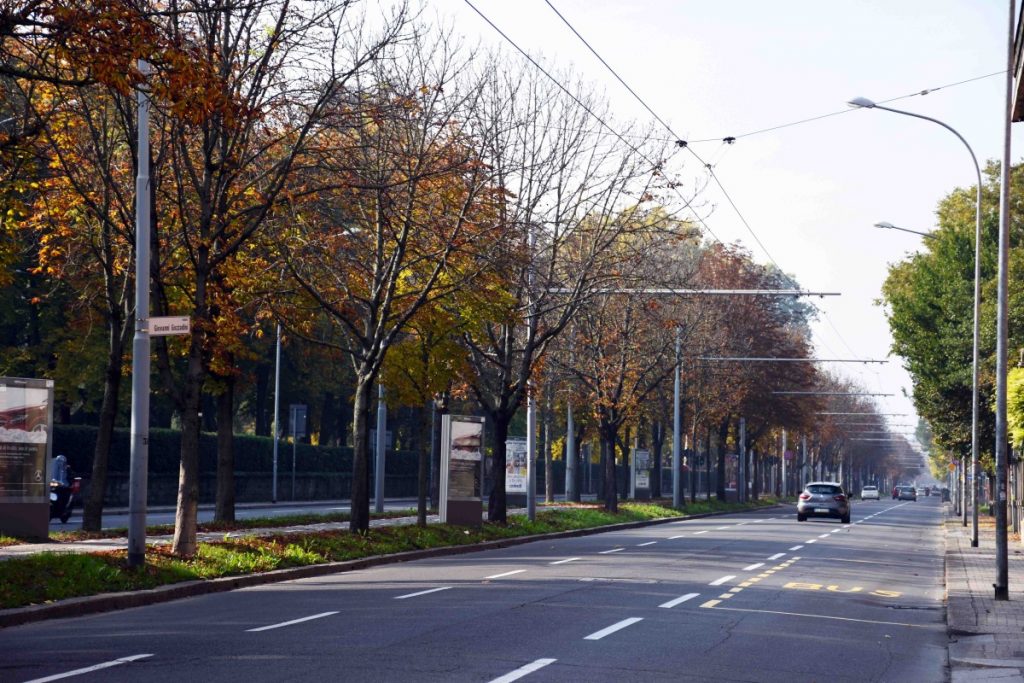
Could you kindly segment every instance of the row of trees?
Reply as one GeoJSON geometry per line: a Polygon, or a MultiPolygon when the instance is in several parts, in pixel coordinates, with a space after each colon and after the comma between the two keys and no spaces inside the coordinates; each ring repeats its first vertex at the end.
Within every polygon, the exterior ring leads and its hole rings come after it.
{"type": "Polygon", "coordinates": [[[195,552],[199,435],[204,426],[218,430],[218,518],[234,517],[232,434],[237,427],[267,433],[269,331],[280,324],[291,347],[297,383],[324,400],[315,421],[320,441],[353,441],[352,530],[369,530],[368,416],[374,384],[384,383],[393,402],[445,409],[452,399],[475,402],[493,428],[494,487],[490,494],[490,520],[505,522],[505,436],[530,392],[582,407],[579,428],[599,435],[605,464],[605,505],[616,510],[615,459],[629,440],[623,433],[654,426],[659,444],[664,438],[671,378],[677,361],[683,364],[688,434],[718,432],[719,468],[738,416],[746,417],[751,443],[770,443],[780,428],[819,434],[815,451],[840,463],[843,448],[815,416],[826,403],[817,397],[771,394],[777,388],[809,390],[838,383],[807,364],[735,364],[706,359],[729,355],[809,357],[811,307],[779,297],[719,297],[672,294],[681,289],[790,287],[790,277],[756,264],[741,248],[709,242],[673,209],[689,190],[677,180],[673,152],[641,127],[622,122],[613,136],[606,102],[566,72],[555,83],[513,58],[466,49],[448,29],[423,23],[401,4],[383,16],[348,0],[173,0],[154,9],[149,3],[22,0],[0,9],[0,227],[2,231],[4,372],[57,378],[64,420],[87,414],[100,426],[84,526],[99,528],[111,430],[124,419],[127,344],[134,329],[133,278],[137,141],[134,89],[144,89],[152,99],[151,169],[153,315],[191,315],[192,336],[153,340],[161,393],[155,407],[182,429],[181,466],[174,550],[186,556],[195,552]]]}

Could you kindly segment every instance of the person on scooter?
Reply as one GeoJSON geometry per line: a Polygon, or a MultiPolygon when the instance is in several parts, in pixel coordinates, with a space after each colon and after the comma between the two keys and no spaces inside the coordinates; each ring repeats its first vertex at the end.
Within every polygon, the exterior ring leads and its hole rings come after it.
{"type": "Polygon", "coordinates": [[[81,482],[80,478],[73,478],[65,455],[61,454],[54,458],[50,483],[50,519],[60,518],[61,522],[67,522],[70,517],[74,503],[74,497],[78,490],[81,482]]]}

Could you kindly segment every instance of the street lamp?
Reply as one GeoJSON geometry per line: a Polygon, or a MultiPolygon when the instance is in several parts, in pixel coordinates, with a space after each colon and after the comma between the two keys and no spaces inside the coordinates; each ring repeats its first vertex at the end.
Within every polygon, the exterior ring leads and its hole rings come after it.
{"type": "Polygon", "coordinates": [[[933,233],[918,231],[897,226],[885,221],[874,223],[874,227],[882,229],[891,229],[919,235],[926,237],[934,237],[933,233]]]}
{"type": "Polygon", "coordinates": [[[979,475],[978,456],[978,422],[979,400],[978,393],[979,359],[980,278],[980,252],[982,221],[981,207],[982,197],[982,180],[979,166],[973,150],[964,138],[954,129],[941,121],[924,115],[884,106],[863,97],[857,97],[847,103],[856,108],[879,109],[932,122],[952,132],[964,145],[970,154],[977,177],[975,243],[975,259],[973,315],[972,392],[972,412],[971,447],[972,477],[971,495],[972,503],[972,524],[971,547],[978,547],[978,520],[977,497],[979,475]]]}

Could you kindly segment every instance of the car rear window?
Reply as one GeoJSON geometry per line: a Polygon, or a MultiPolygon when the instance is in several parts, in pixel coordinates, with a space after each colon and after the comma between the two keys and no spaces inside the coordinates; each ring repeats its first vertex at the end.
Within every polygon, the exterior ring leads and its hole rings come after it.
{"type": "Polygon", "coordinates": [[[841,487],[832,485],[810,485],[806,488],[808,492],[814,494],[837,494],[842,492],[841,487]]]}
{"type": "Polygon", "coordinates": [[[877,486],[864,486],[863,489],[865,491],[873,491],[877,490],[877,486]]]}

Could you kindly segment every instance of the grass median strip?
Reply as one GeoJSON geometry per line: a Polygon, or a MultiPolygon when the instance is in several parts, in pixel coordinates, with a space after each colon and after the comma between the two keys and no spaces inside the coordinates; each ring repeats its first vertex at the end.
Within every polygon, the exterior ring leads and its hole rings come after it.
{"type": "MultiPolygon", "coordinates": [[[[0,561],[0,610],[110,592],[140,590],[186,581],[210,579],[425,549],[475,544],[481,542],[561,531],[592,528],[620,523],[649,520],[707,511],[708,504],[690,505],[680,511],[661,505],[623,503],[618,514],[610,514],[594,506],[581,506],[539,512],[534,523],[521,516],[510,516],[508,525],[485,524],[478,530],[432,523],[425,528],[412,525],[375,527],[365,536],[342,530],[312,530],[308,532],[236,537],[200,543],[196,554],[189,558],[177,557],[167,546],[149,547],[145,567],[137,569],[127,568],[125,551],[89,553],[42,553],[0,561]]],[[[740,510],[740,505],[721,505],[721,510],[740,510]]]]}

